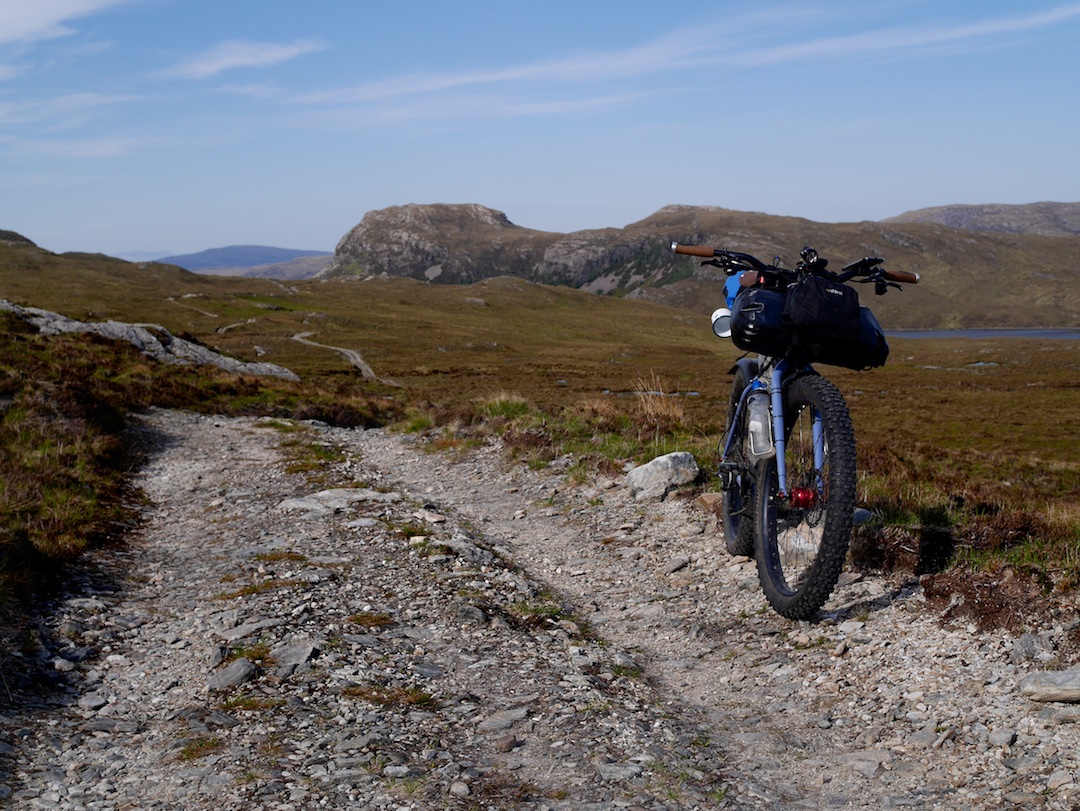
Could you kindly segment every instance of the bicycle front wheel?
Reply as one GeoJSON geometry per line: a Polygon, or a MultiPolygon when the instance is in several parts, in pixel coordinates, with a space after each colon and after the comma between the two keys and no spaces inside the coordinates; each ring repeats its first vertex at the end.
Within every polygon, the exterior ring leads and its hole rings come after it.
{"type": "Polygon", "coordinates": [[[817,375],[806,375],[791,381],[784,394],[786,491],[780,492],[775,458],[761,462],[757,476],[755,549],[760,583],[771,606],[784,617],[799,620],[812,618],[830,596],[837,582],[844,563],[850,539],[856,489],[855,434],[843,396],[830,381],[817,375]]]}

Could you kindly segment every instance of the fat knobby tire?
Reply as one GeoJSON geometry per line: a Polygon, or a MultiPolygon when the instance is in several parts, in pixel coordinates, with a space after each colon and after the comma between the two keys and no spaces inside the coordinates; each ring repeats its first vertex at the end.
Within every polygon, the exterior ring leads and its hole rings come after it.
{"type": "MultiPolygon", "coordinates": [[[[826,601],[835,587],[844,564],[850,540],[856,490],[856,461],[854,432],[846,403],[838,389],[825,378],[812,374],[797,377],[787,385],[784,400],[786,429],[789,439],[797,417],[803,408],[815,408],[822,417],[826,446],[827,476],[823,516],[819,516],[820,538],[816,556],[798,582],[788,584],[778,545],[778,530],[787,528],[778,520],[777,468],[775,458],[760,463],[756,479],[755,547],[760,583],[771,606],[782,616],[796,620],[811,619],[826,601]]],[[[789,442],[787,450],[789,477],[794,467],[792,462],[795,442],[789,442]]]]}

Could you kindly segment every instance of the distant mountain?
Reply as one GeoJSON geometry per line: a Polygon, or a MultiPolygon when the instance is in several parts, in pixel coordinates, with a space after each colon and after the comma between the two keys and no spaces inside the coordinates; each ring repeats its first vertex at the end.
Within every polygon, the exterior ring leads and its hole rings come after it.
{"type": "Polygon", "coordinates": [[[983,205],[952,205],[914,210],[883,221],[889,223],[932,223],[952,228],[979,231],[1050,236],[1080,236],[1080,203],[1040,202],[1022,205],[987,204],[983,205]]]}
{"type": "Polygon", "coordinates": [[[888,328],[941,327],[1080,327],[1080,289],[1074,284],[1080,263],[1080,237],[971,231],[925,222],[818,223],[809,220],[703,206],[672,205],[628,226],[557,234],[516,226],[501,212],[475,204],[398,206],[370,212],[339,242],[332,263],[317,279],[401,276],[429,282],[460,284],[506,274],[535,282],[573,286],[601,294],[640,297],[707,314],[722,301],[723,272],[670,252],[670,241],[725,247],[751,253],[768,262],[777,255],[791,268],[802,246],[812,245],[837,268],[865,256],[883,256],[888,267],[921,273],[924,282],[911,292],[877,298],[865,287],[859,292],[888,328]],[[1025,290],[1022,305],[1009,291],[1025,290]]]}
{"type": "Polygon", "coordinates": [[[198,253],[165,257],[157,261],[179,266],[187,270],[198,272],[207,269],[246,268],[284,263],[301,257],[318,256],[330,256],[330,251],[298,250],[262,246],[240,245],[206,250],[198,253]]]}
{"type": "Polygon", "coordinates": [[[112,255],[129,262],[140,263],[160,261],[165,257],[172,256],[174,251],[168,250],[147,251],[143,250],[133,250],[116,252],[112,255]]]}
{"type": "MultiPolygon", "coordinates": [[[[794,266],[801,246],[814,246],[834,269],[865,256],[883,256],[887,267],[919,273],[923,282],[903,292],[877,298],[865,285],[858,288],[863,303],[870,305],[886,328],[1080,327],[1080,236],[968,230],[930,222],[884,222],[828,223],[706,206],[671,205],[625,227],[587,230],[564,234],[535,230],[514,224],[501,212],[475,204],[404,205],[370,212],[339,243],[335,253],[303,261],[329,263],[312,278],[317,283],[384,276],[409,278],[421,283],[462,284],[507,275],[546,285],[564,285],[614,297],[643,298],[705,316],[723,301],[724,273],[693,258],[672,254],[670,241],[727,248],[751,253],[766,261],[778,256],[786,267],[794,266]]],[[[172,264],[128,263],[93,254],[51,254],[16,234],[0,233],[0,297],[62,312],[88,297],[72,291],[114,285],[114,277],[130,280],[129,298],[145,288],[157,296],[163,283],[203,293],[238,281],[190,273],[172,264]],[[52,267],[71,268],[76,282],[62,281],[50,275],[52,267]],[[39,300],[42,287],[55,288],[58,302],[39,300]]],[[[341,285],[341,296],[355,289],[356,307],[363,307],[360,285],[341,285]]],[[[168,306],[195,312],[188,304],[176,305],[175,292],[167,293],[168,306]]],[[[224,276],[240,276],[252,271],[232,268],[224,276]]],[[[264,266],[258,275],[272,275],[264,266]]],[[[242,280],[254,288],[257,280],[242,280]]]]}
{"type": "Polygon", "coordinates": [[[303,256],[284,262],[249,267],[227,268],[207,268],[196,271],[202,274],[213,275],[268,278],[279,280],[300,280],[312,278],[326,269],[332,260],[332,255],[330,253],[311,256],[303,256]]]}

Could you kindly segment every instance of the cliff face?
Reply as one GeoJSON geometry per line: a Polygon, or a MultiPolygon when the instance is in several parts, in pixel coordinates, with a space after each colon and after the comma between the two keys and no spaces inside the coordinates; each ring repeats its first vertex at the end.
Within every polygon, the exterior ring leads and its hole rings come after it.
{"type": "Polygon", "coordinates": [[[490,276],[511,275],[538,281],[537,268],[548,245],[557,240],[559,235],[523,228],[510,222],[502,212],[474,204],[456,205],[417,205],[411,204],[368,212],[357,226],[348,232],[337,245],[333,261],[318,278],[378,275],[403,276],[442,283],[471,283],[490,276]]]}
{"type": "Polygon", "coordinates": [[[534,230],[515,225],[501,212],[475,204],[450,204],[397,206],[370,212],[338,243],[332,263],[318,278],[378,275],[402,276],[440,283],[469,283],[494,276],[511,275],[537,282],[581,287],[596,282],[602,293],[619,286],[611,280],[634,274],[626,272],[639,265],[649,242],[657,238],[627,229],[601,229],[562,234],[534,230]]]}
{"type": "Polygon", "coordinates": [[[1069,204],[1054,204],[1043,216],[1032,210],[1008,221],[1025,233],[952,227],[931,220],[842,223],[828,223],[713,207],[672,205],[625,227],[557,234],[523,228],[510,222],[503,213],[477,205],[408,205],[371,212],[340,241],[331,266],[318,278],[364,277],[372,275],[405,276],[424,281],[460,284],[497,276],[514,276],[534,282],[579,287],[596,293],[642,297],[707,314],[718,304],[723,273],[693,258],[674,255],[669,248],[671,241],[728,248],[750,253],[767,262],[778,256],[784,266],[793,267],[802,246],[814,246],[836,269],[865,256],[884,256],[888,267],[919,273],[924,278],[917,295],[876,298],[865,287],[859,291],[889,327],[1074,326],[1080,322],[1080,294],[1070,282],[1080,261],[1080,236],[1041,234],[1058,222],[1068,226],[1069,204]],[[1000,291],[1016,289],[1021,284],[1026,292],[1023,308],[1000,291]]]}

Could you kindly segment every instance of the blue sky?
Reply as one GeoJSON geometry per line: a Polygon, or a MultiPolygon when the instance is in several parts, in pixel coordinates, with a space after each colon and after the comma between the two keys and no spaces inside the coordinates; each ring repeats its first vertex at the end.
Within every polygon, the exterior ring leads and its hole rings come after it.
{"type": "Polygon", "coordinates": [[[329,250],[369,210],[405,203],[476,202],[502,210],[518,225],[561,232],[630,224],[669,203],[712,205],[834,222],[884,218],[915,208],[953,203],[1080,201],[1080,2],[972,0],[665,2],[344,0],[0,0],[0,229],[16,230],[51,251],[182,252],[240,243],[329,250]]]}

